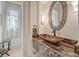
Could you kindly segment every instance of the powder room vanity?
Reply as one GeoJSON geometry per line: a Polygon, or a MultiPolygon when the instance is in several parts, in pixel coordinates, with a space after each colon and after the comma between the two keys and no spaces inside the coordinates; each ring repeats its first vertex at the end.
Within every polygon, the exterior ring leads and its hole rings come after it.
{"type": "MultiPolygon", "coordinates": [[[[68,12],[68,6],[66,1],[53,1],[50,6],[48,16],[49,16],[48,19],[49,17],[48,21],[49,19],[49,24],[52,31],[50,31],[51,33],[52,34],[48,35],[50,33],[48,32],[47,31],[48,34],[42,33],[43,34],[39,34],[39,32],[37,37],[33,37],[33,54],[40,57],[40,56],[47,57],[78,57],[79,55],[79,46],[77,46],[78,41],[77,41],[73,39],[67,38],[63,38],[66,36],[63,36],[63,33],[62,36],[58,35],[56,35],[59,30],[63,31],[61,29],[63,28],[66,22],[67,18],[68,14],[67,16],[68,12]]],[[[49,29],[50,28],[46,28],[45,30],[49,29]]],[[[70,35],[72,34],[70,33],[69,33],[70,35]]],[[[65,30],[64,33],[66,32],[65,30]]],[[[71,31],[70,29],[69,31],[71,31]]],[[[63,32],[59,32],[61,33],[63,32]]],[[[40,33],[40,30],[39,31],[40,33]]],[[[34,36],[34,33],[33,34],[34,36]]]]}
{"type": "Polygon", "coordinates": [[[41,56],[41,57],[78,57],[79,55],[77,53],[75,53],[75,45],[76,45],[77,41],[69,39],[66,40],[66,38],[62,38],[62,37],[53,37],[52,35],[46,35],[46,34],[42,34],[42,35],[40,35],[39,37],[33,37],[33,54],[39,57],[41,56]],[[46,39],[46,36],[48,36],[48,38],[46,39]],[[49,40],[52,40],[52,41],[49,41],[49,40]],[[55,40],[58,40],[58,41],[55,41],[55,40]],[[49,38],[49,39],[48,38],[49,38]],[[51,38],[51,39],[50,39],[51,38]],[[48,40],[47,39],[48,39],[48,40]],[[58,39],[59,39],[59,40],[58,39]]]}

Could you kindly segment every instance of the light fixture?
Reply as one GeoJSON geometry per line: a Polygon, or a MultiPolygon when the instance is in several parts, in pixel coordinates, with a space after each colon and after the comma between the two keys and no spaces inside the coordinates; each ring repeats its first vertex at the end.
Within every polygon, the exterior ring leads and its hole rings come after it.
{"type": "Polygon", "coordinates": [[[41,14],[41,24],[43,24],[45,18],[44,14],[41,14]]]}
{"type": "Polygon", "coordinates": [[[72,4],[74,8],[74,12],[77,12],[78,10],[78,1],[73,1],[72,4]]]}
{"type": "Polygon", "coordinates": [[[77,12],[78,10],[77,6],[76,8],[75,6],[74,11],[77,12]]]}
{"type": "Polygon", "coordinates": [[[78,5],[78,1],[73,1],[72,4],[73,6],[77,6],[78,5]]]}

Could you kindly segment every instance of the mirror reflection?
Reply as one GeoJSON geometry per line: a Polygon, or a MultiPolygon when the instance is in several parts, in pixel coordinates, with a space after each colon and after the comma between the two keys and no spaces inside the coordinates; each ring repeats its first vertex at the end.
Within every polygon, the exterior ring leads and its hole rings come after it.
{"type": "Polygon", "coordinates": [[[51,12],[52,16],[52,21],[54,26],[56,27],[60,24],[62,16],[62,5],[58,2],[56,2],[52,9],[52,14],[51,12]]]}

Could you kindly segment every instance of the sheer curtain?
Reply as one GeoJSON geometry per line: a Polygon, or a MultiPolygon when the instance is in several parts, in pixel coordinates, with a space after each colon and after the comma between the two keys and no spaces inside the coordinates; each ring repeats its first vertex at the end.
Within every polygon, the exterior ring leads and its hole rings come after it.
{"type": "Polygon", "coordinates": [[[20,37],[20,34],[21,30],[20,32],[21,28],[21,21],[20,23],[21,19],[21,11],[20,6],[12,3],[7,2],[7,6],[6,10],[7,8],[6,15],[6,21],[7,19],[6,23],[7,37],[10,38],[15,38],[20,37]]]}
{"type": "Polygon", "coordinates": [[[2,34],[3,38],[3,41],[9,39],[11,39],[11,47],[14,48],[20,46],[21,46],[21,32],[22,24],[21,20],[22,22],[21,13],[21,5],[15,4],[17,3],[6,2],[4,3],[3,16],[3,36],[2,34]]]}

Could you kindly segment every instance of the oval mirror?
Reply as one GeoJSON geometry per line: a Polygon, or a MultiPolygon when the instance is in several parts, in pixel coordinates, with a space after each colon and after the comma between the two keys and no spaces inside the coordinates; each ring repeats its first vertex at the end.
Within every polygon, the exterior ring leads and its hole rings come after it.
{"type": "Polygon", "coordinates": [[[52,21],[54,26],[57,27],[60,23],[62,16],[61,18],[62,14],[62,5],[58,2],[56,3],[55,4],[52,10],[52,11],[51,15],[52,13],[52,21]]]}
{"type": "Polygon", "coordinates": [[[67,15],[67,2],[65,1],[54,1],[51,5],[49,11],[49,21],[50,27],[54,30],[60,30],[64,25],[66,21],[67,15]]]}

